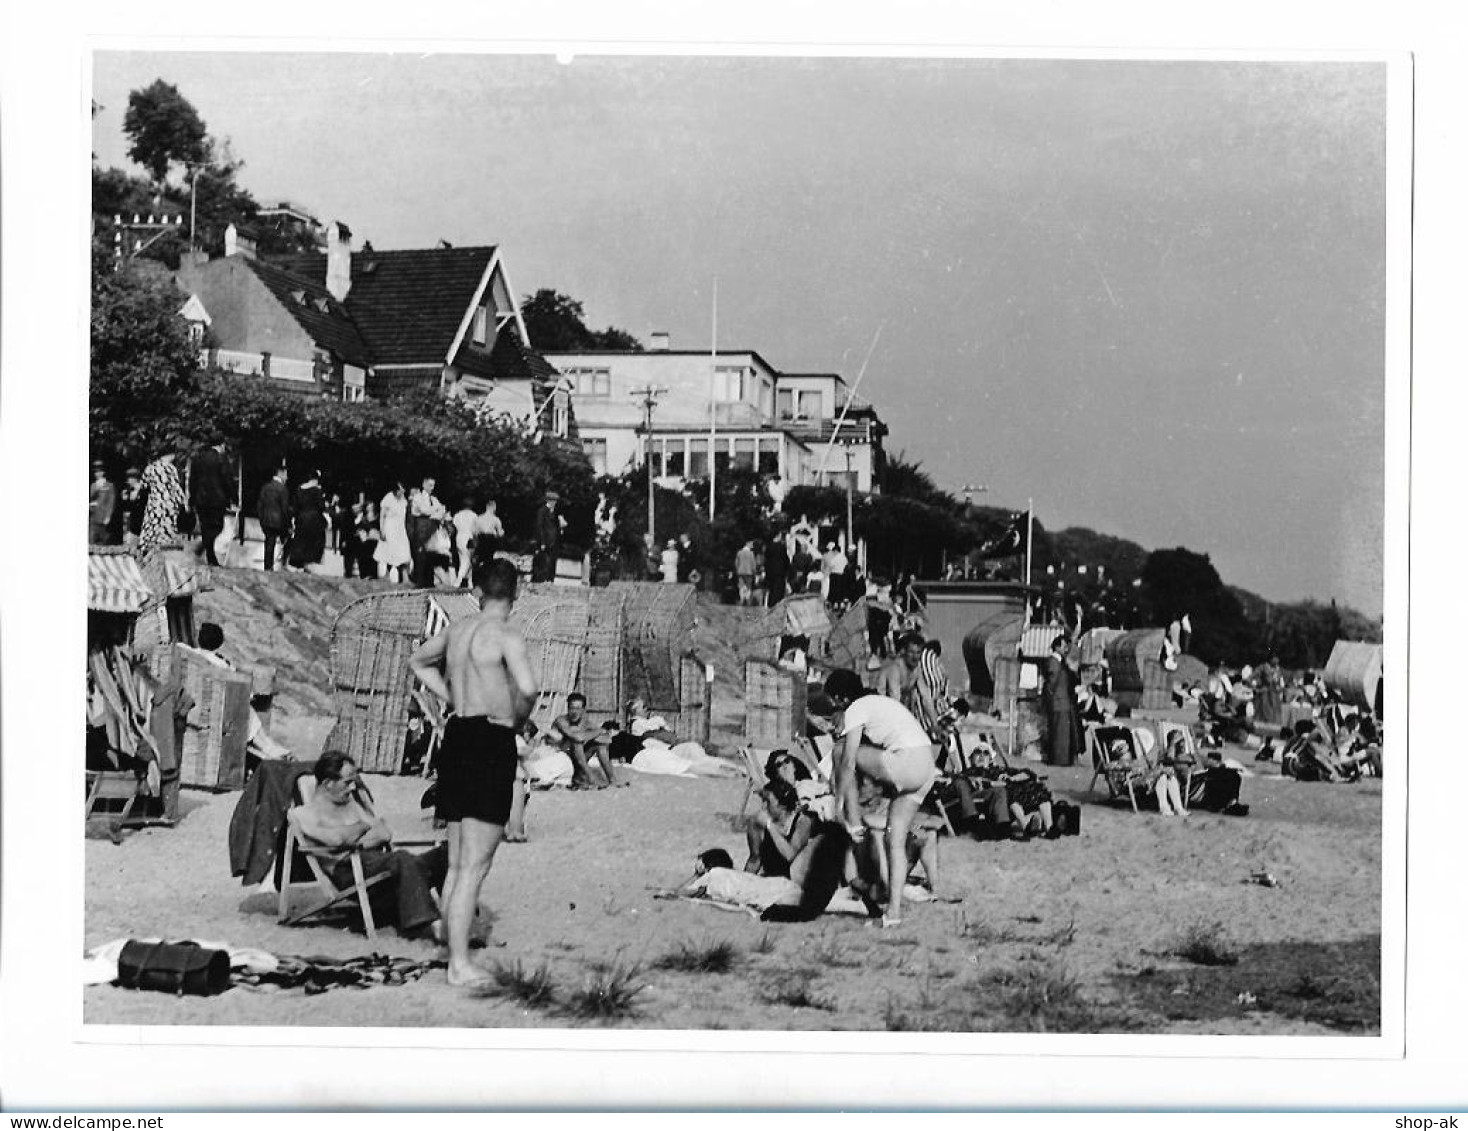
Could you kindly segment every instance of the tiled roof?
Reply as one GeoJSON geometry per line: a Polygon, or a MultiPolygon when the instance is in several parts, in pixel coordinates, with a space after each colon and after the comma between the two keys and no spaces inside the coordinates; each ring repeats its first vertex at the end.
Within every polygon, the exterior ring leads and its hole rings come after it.
{"type": "MultiPolygon", "coordinates": [[[[351,282],[345,305],[375,365],[443,363],[495,251],[493,246],[410,250],[353,252],[351,282]]],[[[327,258],[322,252],[273,257],[271,262],[292,274],[324,284],[327,258]]]]}
{"type": "Polygon", "coordinates": [[[351,315],[345,307],[330,296],[323,284],[310,278],[255,259],[245,259],[250,268],[280,303],[302,327],[317,345],[337,354],[350,364],[367,367],[369,354],[351,315]]]}
{"type": "MultiPolygon", "coordinates": [[[[522,344],[514,323],[508,323],[500,332],[488,356],[489,368],[488,375],[499,380],[525,379],[529,378],[553,383],[561,377],[560,371],[540,353],[522,344]]],[[[474,353],[482,355],[484,351],[475,348],[474,353]]],[[[461,358],[467,350],[461,349],[461,358]]]]}

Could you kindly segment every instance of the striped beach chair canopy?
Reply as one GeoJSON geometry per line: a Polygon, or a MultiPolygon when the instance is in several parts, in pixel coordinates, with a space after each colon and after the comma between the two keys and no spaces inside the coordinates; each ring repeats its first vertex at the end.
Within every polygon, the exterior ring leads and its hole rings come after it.
{"type": "Polygon", "coordinates": [[[1065,629],[1054,625],[1032,625],[1024,629],[1019,642],[1019,653],[1022,658],[1033,661],[1048,659],[1051,653],[1051,646],[1056,637],[1065,635],[1065,629]]]}
{"type": "Polygon", "coordinates": [[[107,613],[136,614],[154,597],[153,591],[145,580],[140,566],[136,559],[121,547],[90,547],[88,562],[88,610],[107,613]]]}

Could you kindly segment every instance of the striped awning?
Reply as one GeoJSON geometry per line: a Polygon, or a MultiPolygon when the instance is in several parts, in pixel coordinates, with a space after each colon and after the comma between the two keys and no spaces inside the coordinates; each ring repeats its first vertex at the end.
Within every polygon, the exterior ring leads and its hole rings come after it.
{"type": "Polygon", "coordinates": [[[1020,638],[1019,653],[1021,657],[1035,660],[1048,658],[1051,652],[1051,645],[1056,637],[1064,634],[1065,629],[1052,625],[1027,627],[1020,638]]]}
{"type": "Polygon", "coordinates": [[[88,611],[130,614],[137,613],[153,596],[136,559],[129,554],[92,552],[88,559],[88,611]]]}
{"type": "Polygon", "coordinates": [[[163,563],[163,572],[166,589],[165,595],[170,598],[195,595],[199,590],[198,572],[183,562],[165,559],[163,563]]]}

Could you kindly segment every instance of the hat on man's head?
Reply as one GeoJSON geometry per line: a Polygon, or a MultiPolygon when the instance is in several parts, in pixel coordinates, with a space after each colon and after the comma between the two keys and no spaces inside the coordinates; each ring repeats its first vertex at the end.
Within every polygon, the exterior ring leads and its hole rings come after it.
{"type": "Polygon", "coordinates": [[[559,501],[560,496],[558,491],[552,488],[548,488],[544,493],[544,498],[548,501],[559,501]]]}

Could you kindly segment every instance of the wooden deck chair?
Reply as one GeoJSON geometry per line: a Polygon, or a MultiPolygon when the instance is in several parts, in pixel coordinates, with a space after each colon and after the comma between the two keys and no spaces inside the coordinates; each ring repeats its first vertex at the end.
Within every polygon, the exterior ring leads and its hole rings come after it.
{"type": "Polygon", "coordinates": [[[739,812],[741,817],[746,815],[750,801],[765,785],[766,779],[763,764],[752,746],[745,745],[738,748],[742,770],[747,778],[747,788],[739,812]]]}
{"type": "Polygon", "coordinates": [[[1193,774],[1202,765],[1193,730],[1186,724],[1171,720],[1157,719],[1151,721],[1151,728],[1156,739],[1156,747],[1159,759],[1165,756],[1172,744],[1180,735],[1187,760],[1174,766],[1180,777],[1181,794],[1185,805],[1190,793],[1193,774]]]}
{"type": "Polygon", "coordinates": [[[297,821],[297,807],[309,801],[317,784],[310,775],[304,775],[295,782],[295,802],[287,813],[281,869],[278,922],[290,927],[355,899],[359,906],[367,939],[375,939],[376,931],[369,896],[369,890],[379,882],[389,878],[390,873],[382,872],[370,877],[364,875],[360,849],[352,851],[349,858],[353,877],[351,886],[338,887],[332,880],[328,869],[333,862],[327,854],[314,852],[302,838],[297,821]],[[305,909],[293,914],[291,908],[294,889],[304,884],[292,882],[297,855],[307,862],[318,898],[305,909]]]}
{"type": "Polygon", "coordinates": [[[146,779],[140,778],[130,771],[102,771],[90,770],[86,772],[87,788],[84,821],[90,819],[98,802],[108,800],[124,800],[125,804],[120,814],[111,821],[110,834],[114,841],[120,841],[122,829],[130,823],[141,824],[149,822],[132,819],[133,808],[138,802],[147,798],[146,779]]]}
{"type": "Polygon", "coordinates": [[[437,754],[442,742],[446,716],[445,706],[437,695],[420,686],[412,692],[412,699],[418,706],[429,729],[429,743],[424,755],[420,775],[426,779],[433,772],[437,754]]]}
{"type": "Polygon", "coordinates": [[[1125,793],[1134,812],[1138,812],[1137,791],[1147,792],[1153,789],[1153,768],[1145,753],[1138,732],[1131,728],[1113,724],[1093,724],[1086,729],[1086,740],[1094,771],[1089,788],[1093,792],[1098,779],[1105,778],[1111,799],[1116,801],[1125,793]],[[1129,753],[1127,757],[1118,759],[1111,756],[1110,746],[1118,742],[1124,742],[1129,753]]]}

